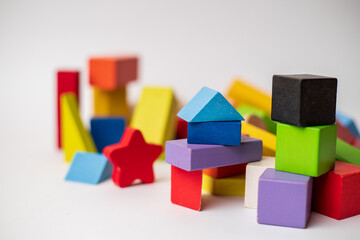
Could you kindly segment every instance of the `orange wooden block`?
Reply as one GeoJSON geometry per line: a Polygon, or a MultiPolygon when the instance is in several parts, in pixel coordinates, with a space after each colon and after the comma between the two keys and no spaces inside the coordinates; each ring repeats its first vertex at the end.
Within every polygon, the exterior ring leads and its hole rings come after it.
{"type": "Polygon", "coordinates": [[[138,58],[135,56],[120,56],[118,57],[94,57],[89,60],[89,75],[90,85],[98,88],[104,90],[114,90],[120,87],[124,87],[128,82],[136,80],[138,75],[138,58]]]}

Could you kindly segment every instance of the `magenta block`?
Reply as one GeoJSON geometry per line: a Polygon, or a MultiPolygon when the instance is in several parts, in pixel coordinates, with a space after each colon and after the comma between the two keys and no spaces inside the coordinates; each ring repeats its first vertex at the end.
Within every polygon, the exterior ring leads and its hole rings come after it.
{"type": "Polygon", "coordinates": [[[187,171],[200,170],[210,168],[226,166],[250,162],[259,161],[262,157],[262,141],[258,139],[245,136],[241,136],[241,144],[237,146],[209,145],[201,144],[187,144],[187,139],[174,140],[166,142],[165,153],[165,159],[167,163],[187,171]]]}
{"type": "Polygon", "coordinates": [[[277,171],[271,167],[265,171],[261,176],[259,180],[258,199],[258,223],[265,224],[301,228],[305,228],[311,213],[312,177],[292,173],[277,171]]]}

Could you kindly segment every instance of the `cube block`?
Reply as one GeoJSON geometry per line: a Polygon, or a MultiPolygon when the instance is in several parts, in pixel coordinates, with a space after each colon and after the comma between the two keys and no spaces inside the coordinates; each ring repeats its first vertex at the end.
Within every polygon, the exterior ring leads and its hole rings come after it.
{"type": "Polygon", "coordinates": [[[208,175],[204,174],[203,173],[203,178],[202,189],[207,192],[213,195],[224,196],[244,196],[245,188],[245,174],[223,178],[214,178],[208,175]]]}
{"type": "Polygon", "coordinates": [[[337,79],[333,78],[306,74],[301,74],[297,75],[273,75],[272,98],[272,109],[271,116],[272,120],[296,126],[303,126],[301,127],[311,126],[330,125],[335,123],[336,98],[337,88],[337,79]]]}
{"type": "Polygon", "coordinates": [[[107,117],[109,118],[101,117],[96,117],[91,119],[90,124],[91,130],[91,134],[95,143],[97,149],[100,153],[102,152],[104,147],[114,144],[120,141],[122,136],[125,129],[125,124],[126,120],[124,118],[118,117],[107,117]]]}
{"type": "Polygon", "coordinates": [[[277,171],[274,169],[269,168],[264,171],[259,180],[258,205],[258,223],[265,224],[301,228],[305,228],[309,219],[311,211],[312,183],[312,177],[284,172],[277,171]]]}
{"type": "Polygon", "coordinates": [[[190,144],[203,144],[226,145],[240,145],[241,141],[241,121],[228,121],[222,122],[202,122],[196,123],[188,122],[188,131],[187,142],[190,144]]]}
{"type": "Polygon", "coordinates": [[[317,177],[333,169],[335,161],[336,138],[337,130],[337,125],[331,125],[311,127],[302,128],[281,123],[277,123],[277,128],[276,160],[275,168],[277,170],[317,177]]]}
{"type": "Polygon", "coordinates": [[[336,161],[334,170],[319,177],[314,179],[313,204],[313,210],[326,216],[340,220],[346,218],[360,214],[360,167],[355,165],[339,161],[336,161]]]}

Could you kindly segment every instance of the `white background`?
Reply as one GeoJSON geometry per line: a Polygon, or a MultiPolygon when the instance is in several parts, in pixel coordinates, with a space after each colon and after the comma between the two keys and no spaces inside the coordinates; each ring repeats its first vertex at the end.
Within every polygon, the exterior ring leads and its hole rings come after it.
{"type": "Polygon", "coordinates": [[[81,111],[86,125],[91,115],[91,95],[87,80],[87,59],[91,55],[121,53],[135,53],[141,55],[141,78],[129,87],[130,101],[135,103],[142,85],[167,85],[173,87],[179,99],[186,102],[204,85],[225,92],[234,76],[241,76],[261,88],[270,92],[272,75],[286,73],[309,73],[338,77],[338,109],[351,115],[360,122],[360,25],[360,1],[354,1],[180,1],[32,1],[0,0],[0,224],[0,239],[127,239],[131,238],[188,239],[262,238],[273,239],[285,238],[300,239],[307,238],[354,239],[360,236],[360,216],[338,221],[316,214],[312,215],[308,229],[302,230],[256,224],[256,211],[242,207],[243,199],[239,197],[204,197],[204,210],[200,212],[191,211],[171,204],[169,198],[170,193],[169,166],[161,162],[156,165],[158,181],[152,185],[139,185],[123,189],[116,188],[110,180],[97,186],[90,186],[63,181],[68,167],[62,160],[62,154],[55,150],[55,70],[60,67],[80,68],[82,74],[81,111]]]}

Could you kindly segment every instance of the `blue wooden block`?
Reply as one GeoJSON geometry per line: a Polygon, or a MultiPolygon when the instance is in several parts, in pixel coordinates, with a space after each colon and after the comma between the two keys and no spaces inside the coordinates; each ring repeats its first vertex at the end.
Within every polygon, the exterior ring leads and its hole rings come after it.
{"type": "Polygon", "coordinates": [[[240,121],[244,119],[236,110],[222,95],[222,94],[212,89],[204,87],[178,112],[177,116],[183,119],[188,122],[199,122],[222,121],[240,121]]]}
{"type": "Polygon", "coordinates": [[[98,151],[101,153],[102,152],[104,147],[117,143],[120,141],[125,128],[125,119],[120,117],[95,117],[97,118],[92,118],[90,124],[91,130],[91,134],[92,136],[98,151]]]}
{"type": "Polygon", "coordinates": [[[241,121],[228,121],[226,122],[214,122],[188,123],[188,135],[187,142],[190,144],[202,144],[225,145],[240,145],[241,141],[241,121]]]}
{"type": "Polygon", "coordinates": [[[336,112],[336,117],[340,124],[347,128],[354,136],[360,137],[360,135],[355,123],[352,118],[347,115],[344,114],[340,112],[336,112]]]}
{"type": "Polygon", "coordinates": [[[70,181],[85,183],[92,184],[97,184],[110,178],[111,177],[113,168],[112,165],[103,154],[97,153],[77,152],[74,156],[69,170],[65,179],[65,180],[70,181]]]}

